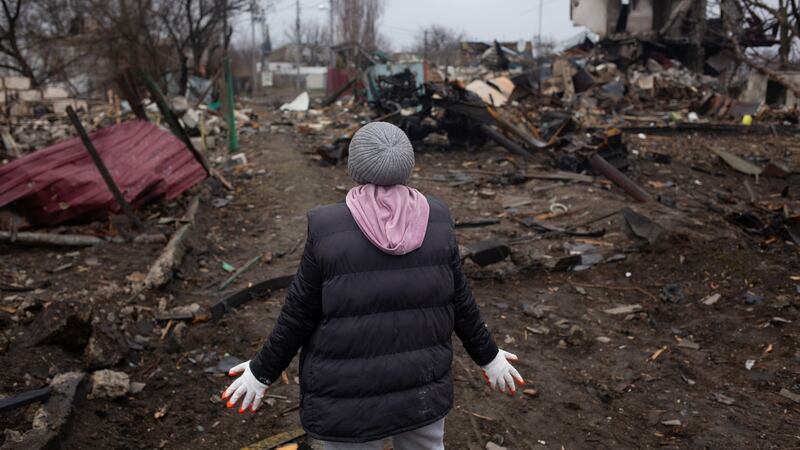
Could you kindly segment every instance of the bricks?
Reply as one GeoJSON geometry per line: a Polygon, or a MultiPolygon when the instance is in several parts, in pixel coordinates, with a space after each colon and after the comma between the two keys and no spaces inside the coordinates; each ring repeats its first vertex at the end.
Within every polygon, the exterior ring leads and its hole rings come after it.
{"type": "Polygon", "coordinates": [[[53,112],[57,114],[66,114],[66,109],[69,105],[74,107],[74,101],[70,99],[64,100],[57,100],[53,102],[53,112]]]}
{"type": "Polygon", "coordinates": [[[67,106],[71,106],[77,111],[88,111],[88,103],[83,100],[64,99],[62,100],[56,100],[52,102],[52,109],[55,114],[66,114],[66,110],[67,106]]]}
{"type": "Polygon", "coordinates": [[[25,102],[38,102],[42,100],[42,95],[41,91],[35,90],[21,90],[17,92],[19,100],[25,102]]]}
{"type": "Polygon", "coordinates": [[[32,115],[32,109],[29,105],[21,103],[14,103],[10,109],[10,115],[14,117],[19,117],[32,115]]]}
{"type": "Polygon", "coordinates": [[[63,88],[53,86],[55,87],[48,87],[44,89],[43,93],[43,97],[48,100],[52,100],[65,99],[69,98],[69,94],[67,90],[63,88]]]}
{"type": "Polygon", "coordinates": [[[25,77],[17,77],[12,76],[8,77],[3,77],[3,87],[9,90],[28,90],[31,86],[31,82],[29,78],[25,77]]]}

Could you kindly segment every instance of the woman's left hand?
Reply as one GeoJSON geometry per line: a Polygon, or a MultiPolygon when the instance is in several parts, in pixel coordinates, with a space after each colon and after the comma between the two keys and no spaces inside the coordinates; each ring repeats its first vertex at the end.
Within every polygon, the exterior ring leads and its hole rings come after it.
{"type": "Polygon", "coordinates": [[[516,392],[515,381],[518,386],[524,385],[524,380],[516,369],[511,365],[509,361],[518,362],[517,356],[504,350],[500,349],[494,359],[488,364],[482,367],[485,379],[492,389],[498,389],[501,393],[507,393],[513,396],[516,392]]]}
{"type": "Polygon", "coordinates": [[[242,414],[249,408],[253,413],[259,408],[268,386],[258,381],[251,371],[249,365],[250,361],[246,361],[230,369],[229,376],[235,376],[242,373],[225,391],[222,395],[223,400],[229,400],[226,404],[227,408],[233,408],[241,398],[243,400],[239,409],[239,413],[242,414]]]}

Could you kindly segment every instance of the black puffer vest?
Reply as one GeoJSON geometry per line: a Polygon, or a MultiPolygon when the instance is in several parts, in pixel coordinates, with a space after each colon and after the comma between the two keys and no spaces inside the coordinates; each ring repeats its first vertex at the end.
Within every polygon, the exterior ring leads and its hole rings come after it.
{"type": "Polygon", "coordinates": [[[251,363],[251,371],[266,384],[275,380],[287,366],[300,347],[301,411],[302,423],[311,436],[327,441],[361,442],[379,439],[421,427],[443,418],[450,410],[453,400],[451,335],[455,331],[476,364],[485,365],[497,355],[497,348],[483,322],[462,271],[451,218],[445,203],[429,197],[430,213],[426,235],[421,248],[402,256],[388,255],[372,245],[362,233],[344,203],[315,208],[308,213],[309,231],[304,256],[274,330],[260,353],[251,363]]]}

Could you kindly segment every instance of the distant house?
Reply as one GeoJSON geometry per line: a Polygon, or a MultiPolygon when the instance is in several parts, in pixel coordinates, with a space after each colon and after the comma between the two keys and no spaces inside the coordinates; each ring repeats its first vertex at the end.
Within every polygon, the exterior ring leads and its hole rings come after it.
{"type": "Polygon", "coordinates": [[[261,85],[265,87],[296,87],[306,90],[324,90],[326,86],[326,81],[328,70],[326,65],[328,59],[327,50],[319,46],[287,44],[272,51],[265,63],[261,75],[261,85]]]}

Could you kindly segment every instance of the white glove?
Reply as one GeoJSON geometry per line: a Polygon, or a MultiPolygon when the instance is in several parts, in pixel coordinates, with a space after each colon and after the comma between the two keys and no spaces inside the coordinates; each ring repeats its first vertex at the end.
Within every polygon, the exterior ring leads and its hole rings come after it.
{"type": "Polygon", "coordinates": [[[232,408],[236,405],[240,398],[244,398],[238,413],[243,414],[249,407],[253,413],[259,408],[268,386],[258,381],[251,371],[249,365],[250,361],[246,361],[230,369],[228,376],[235,376],[243,372],[225,391],[222,396],[223,401],[229,398],[227,404],[227,408],[232,408]]]}
{"type": "Polygon", "coordinates": [[[519,373],[508,361],[518,361],[517,356],[503,350],[499,350],[497,355],[489,364],[482,366],[484,377],[489,385],[494,389],[496,389],[505,394],[507,389],[510,395],[514,395],[516,391],[515,382],[521,386],[524,385],[524,381],[519,373]]]}

